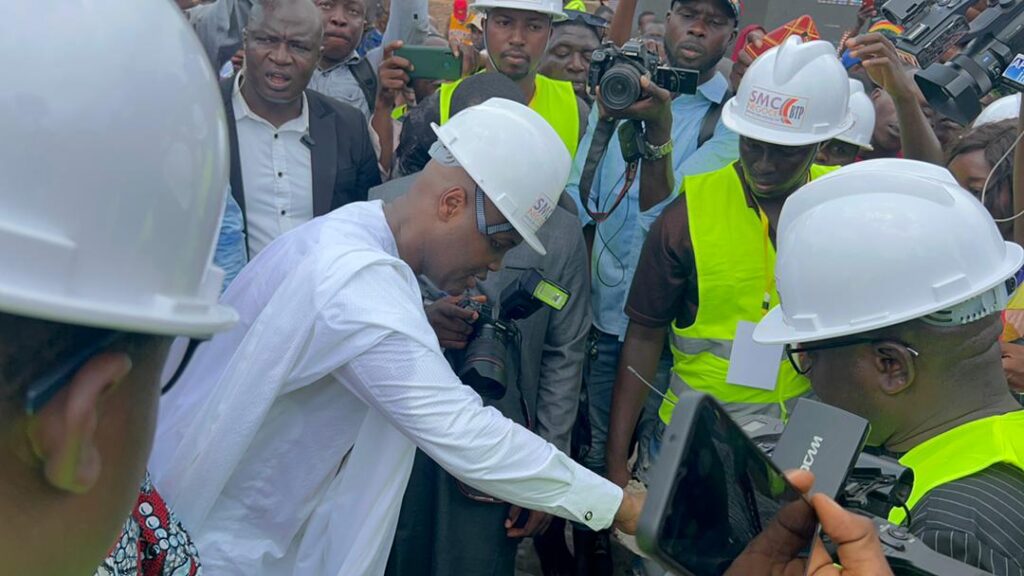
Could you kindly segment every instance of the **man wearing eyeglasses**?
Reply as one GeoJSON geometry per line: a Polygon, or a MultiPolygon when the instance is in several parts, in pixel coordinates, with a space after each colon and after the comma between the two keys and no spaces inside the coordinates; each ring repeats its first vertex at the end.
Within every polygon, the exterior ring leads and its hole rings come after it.
{"type": "Polygon", "coordinates": [[[1024,252],[1018,245],[1003,241],[988,212],[942,168],[920,162],[894,159],[869,161],[849,166],[806,185],[787,200],[779,221],[776,272],[780,304],[759,323],[752,337],[764,345],[784,346],[794,370],[807,376],[821,400],[869,419],[872,427],[868,442],[914,471],[914,486],[908,502],[909,513],[894,509],[888,520],[906,525],[911,533],[938,552],[995,574],[1024,574],[1024,412],[1008,390],[1002,366],[999,338],[1002,328],[1000,315],[1014,286],[1014,275],[1024,262],[1024,252]]]}

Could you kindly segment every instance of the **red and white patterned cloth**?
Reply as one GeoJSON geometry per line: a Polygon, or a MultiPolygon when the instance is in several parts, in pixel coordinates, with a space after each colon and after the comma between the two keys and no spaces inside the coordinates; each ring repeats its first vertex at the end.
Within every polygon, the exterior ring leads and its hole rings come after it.
{"type": "Polygon", "coordinates": [[[95,576],[197,576],[202,573],[196,548],[191,539],[152,484],[147,474],[131,516],[126,522],[122,534],[112,548],[107,558],[97,571],[95,576]]]}

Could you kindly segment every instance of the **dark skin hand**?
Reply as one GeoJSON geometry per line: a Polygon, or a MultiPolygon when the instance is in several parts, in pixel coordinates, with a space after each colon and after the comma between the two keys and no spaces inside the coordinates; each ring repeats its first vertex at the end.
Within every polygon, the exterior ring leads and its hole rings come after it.
{"type": "Polygon", "coordinates": [[[1008,383],[1013,392],[1024,393],[1024,345],[1001,342],[1000,342],[1002,353],[1002,362],[1008,383]]]}
{"type": "Polygon", "coordinates": [[[632,435],[648,395],[648,388],[627,369],[631,366],[649,382],[655,381],[658,362],[662,352],[666,336],[666,327],[649,327],[630,321],[620,356],[611,405],[609,428],[606,449],[606,460],[608,480],[624,488],[631,478],[627,463],[632,435]]]}
{"type": "MultiPolygon", "coordinates": [[[[604,118],[631,119],[643,122],[646,142],[654,146],[660,146],[671,140],[672,122],[671,104],[672,96],[670,92],[654,84],[647,75],[641,78],[642,97],[630,106],[622,110],[612,111],[605,108],[598,87],[596,97],[600,116],[604,118]]],[[[640,169],[640,210],[648,210],[667,198],[674,190],[674,174],[672,168],[672,153],[657,160],[642,159],[640,169]]]]}
{"type": "Polygon", "coordinates": [[[393,124],[391,118],[391,114],[396,104],[396,98],[410,82],[409,73],[413,71],[413,66],[407,59],[394,55],[395,51],[405,44],[401,41],[396,41],[385,46],[383,52],[383,59],[378,69],[378,89],[375,108],[371,120],[371,126],[377,134],[381,144],[381,150],[379,162],[384,172],[389,173],[393,162],[394,149],[392,145],[394,138],[393,124]]]}
{"type": "MultiPolygon", "coordinates": [[[[461,350],[467,346],[469,337],[473,331],[472,323],[478,319],[479,314],[472,310],[461,307],[457,304],[462,300],[462,296],[449,296],[428,305],[425,309],[429,323],[434,330],[442,347],[446,349],[461,350]]],[[[475,296],[471,299],[483,304],[486,300],[485,296],[475,296]]]]}
{"type": "Polygon", "coordinates": [[[904,71],[892,42],[880,33],[869,33],[849,39],[847,44],[852,56],[861,60],[864,67],[874,82],[891,96],[895,105],[899,124],[902,148],[904,157],[944,166],[944,159],[941,147],[932,126],[923,109],[924,99],[910,75],[904,71]]]}
{"type": "Polygon", "coordinates": [[[553,518],[550,514],[538,511],[528,511],[514,505],[510,507],[509,513],[504,525],[507,532],[507,537],[512,538],[518,538],[531,537],[546,532],[553,518]],[[515,525],[522,513],[528,513],[529,515],[525,525],[521,528],[516,528],[515,525]]]}
{"type": "MultiPolygon", "coordinates": [[[[725,573],[730,576],[758,576],[762,575],[797,576],[880,576],[892,574],[871,520],[843,509],[830,498],[822,494],[816,494],[810,500],[810,506],[804,501],[794,502],[783,507],[772,522],[752,541],[725,573]],[[815,536],[810,557],[806,559],[797,557],[802,551],[812,530],[815,515],[823,528],[836,545],[841,568],[837,567],[820,539],[815,536]]],[[[794,471],[786,475],[791,484],[806,495],[813,483],[813,475],[805,471],[794,471]]]]}

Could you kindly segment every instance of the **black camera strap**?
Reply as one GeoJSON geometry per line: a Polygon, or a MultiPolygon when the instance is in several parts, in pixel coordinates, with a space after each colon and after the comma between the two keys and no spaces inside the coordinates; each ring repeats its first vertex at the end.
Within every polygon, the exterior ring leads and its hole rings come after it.
{"type": "MultiPolygon", "coordinates": [[[[640,158],[625,158],[627,165],[624,183],[609,209],[605,211],[595,211],[590,208],[590,200],[592,183],[601,161],[606,153],[608,144],[619,123],[614,120],[601,120],[597,124],[581,177],[579,189],[581,203],[589,216],[596,224],[602,223],[609,218],[625,198],[637,175],[640,163],[640,158]]],[[[634,125],[633,134],[641,139],[643,134],[639,122],[630,120],[634,125]]],[[[623,129],[629,126],[624,123],[620,128],[620,139],[623,138],[623,129]]]]}

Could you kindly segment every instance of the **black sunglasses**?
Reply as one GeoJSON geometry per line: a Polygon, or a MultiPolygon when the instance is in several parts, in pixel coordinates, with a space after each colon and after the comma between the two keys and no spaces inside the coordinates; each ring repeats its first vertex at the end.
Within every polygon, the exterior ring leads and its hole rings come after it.
{"type": "MultiPolygon", "coordinates": [[[[809,362],[801,363],[800,356],[815,351],[832,349],[865,344],[877,344],[885,342],[894,342],[893,340],[887,339],[857,338],[834,343],[799,347],[794,347],[789,344],[785,344],[785,351],[789,361],[796,372],[801,375],[806,375],[809,371],[811,367],[809,362]]],[[[916,359],[921,354],[904,342],[895,341],[905,347],[916,359]]]]}
{"type": "Polygon", "coordinates": [[[76,372],[91,358],[109,346],[123,334],[117,331],[102,331],[91,343],[57,364],[57,365],[29,383],[26,389],[24,409],[27,414],[32,415],[36,413],[64,387],[68,384],[76,372]]]}

